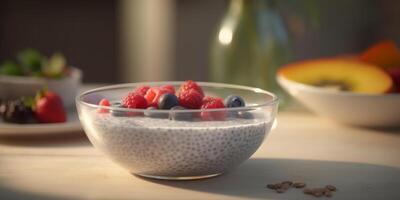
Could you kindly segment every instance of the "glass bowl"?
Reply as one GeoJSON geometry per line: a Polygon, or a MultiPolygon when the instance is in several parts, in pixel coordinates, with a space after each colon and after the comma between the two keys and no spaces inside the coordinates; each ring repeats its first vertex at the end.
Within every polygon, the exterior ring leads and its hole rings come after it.
{"type": "Polygon", "coordinates": [[[180,180],[206,178],[216,176],[233,169],[246,160],[257,150],[272,127],[278,109],[278,98],[274,94],[257,88],[217,83],[198,82],[206,96],[213,96],[224,98],[230,95],[239,95],[246,101],[246,107],[234,108],[226,108],[202,110],[198,109],[174,110],[157,110],[135,109],[99,106],[98,104],[101,99],[106,98],[112,102],[119,102],[122,97],[139,85],[159,86],[167,84],[174,85],[177,91],[182,82],[148,82],[140,83],[114,85],[95,89],[85,92],[76,97],[76,101],[79,117],[84,129],[91,143],[114,161],[134,174],[151,178],[180,180]]]}

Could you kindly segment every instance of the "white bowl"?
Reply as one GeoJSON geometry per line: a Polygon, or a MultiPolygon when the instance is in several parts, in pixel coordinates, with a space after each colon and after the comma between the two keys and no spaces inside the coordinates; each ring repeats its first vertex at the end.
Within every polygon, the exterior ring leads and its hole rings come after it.
{"type": "Polygon", "coordinates": [[[384,94],[380,95],[355,93],[338,91],[332,91],[312,86],[307,85],[286,79],[285,77],[278,75],[277,79],[279,84],[289,93],[311,110],[322,116],[327,117],[339,122],[346,124],[369,127],[400,127],[400,94],[384,94]]]}
{"type": "Polygon", "coordinates": [[[18,98],[22,96],[34,96],[38,90],[43,89],[46,85],[48,89],[55,92],[60,95],[65,106],[68,107],[73,107],[75,104],[75,97],[78,93],[81,82],[82,74],[81,70],[71,67],[71,74],[68,76],[58,80],[33,77],[12,76],[0,75],[0,98],[5,99],[9,99],[18,98]]]}

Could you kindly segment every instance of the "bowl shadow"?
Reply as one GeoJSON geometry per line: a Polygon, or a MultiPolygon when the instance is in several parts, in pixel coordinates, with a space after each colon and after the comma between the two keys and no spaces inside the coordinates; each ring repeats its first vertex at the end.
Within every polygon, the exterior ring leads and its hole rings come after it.
{"type": "Polygon", "coordinates": [[[279,182],[287,180],[300,181],[306,182],[309,187],[322,187],[328,184],[335,185],[339,190],[333,194],[336,199],[400,199],[400,191],[397,189],[400,184],[400,168],[369,164],[360,163],[329,161],[286,159],[274,159],[252,158],[233,171],[217,177],[208,179],[188,181],[169,181],[141,178],[152,182],[178,188],[202,192],[220,194],[228,196],[241,197],[259,199],[315,199],[314,197],[302,194],[302,190],[292,188],[283,194],[279,194],[272,190],[265,188],[266,184],[279,182]]]}
{"type": "Polygon", "coordinates": [[[69,147],[90,146],[91,144],[83,131],[78,131],[76,132],[72,132],[59,134],[55,135],[55,134],[31,135],[8,135],[0,136],[0,144],[3,145],[14,146],[37,147],[49,147],[53,146],[60,147],[69,147]]]}

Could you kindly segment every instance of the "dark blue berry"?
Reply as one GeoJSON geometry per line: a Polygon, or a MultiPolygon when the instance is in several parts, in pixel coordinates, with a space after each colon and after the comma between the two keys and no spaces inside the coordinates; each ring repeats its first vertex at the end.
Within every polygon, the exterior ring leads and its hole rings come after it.
{"type": "Polygon", "coordinates": [[[144,115],[151,118],[168,118],[168,113],[153,112],[158,109],[153,107],[149,107],[145,110],[147,111],[144,111],[144,115]]]}
{"type": "Polygon", "coordinates": [[[238,113],[238,117],[245,119],[254,119],[254,115],[250,112],[248,111],[239,111],[238,113]]]}
{"type": "Polygon", "coordinates": [[[238,96],[231,95],[226,98],[225,97],[225,102],[224,102],[226,107],[230,108],[235,107],[245,107],[245,101],[239,96],[238,96]]]}
{"type": "Polygon", "coordinates": [[[179,106],[179,101],[176,95],[168,93],[165,93],[159,98],[158,103],[158,108],[161,109],[168,110],[175,106],[179,106]]]}
{"type": "Polygon", "coordinates": [[[184,107],[180,106],[175,106],[170,109],[169,119],[171,120],[188,121],[192,120],[193,118],[192,113],[188,112],[176,112],[174,111],[181,110],[187,110],[184,107]]]}
{"type": "Polygon", "coordinates": [[[22,124],[29,123],[33,123],[37,122],[34,119],[34,114],[31,108],[25,105],[23,99],[20,99],[16,100],[11,100],[4,103],[1,107],[2,117],[5,122],[16,123],[22,124]]]}
{"type": "Polygon", "coordinates": [[[118,107],[122,106],[122,103],[120,102],[112,102],[111,105],[113,107],[118,107]]]}
{"type": "MultiPolygon", "coordinates": [[[[111,115],[118,117],[126,116],[127,114],[127,112],[125,111],[111,109],[111,115]]],[[[124,108],[120,102],[115,102],[110,105],[114,108],[124,108]]]]}

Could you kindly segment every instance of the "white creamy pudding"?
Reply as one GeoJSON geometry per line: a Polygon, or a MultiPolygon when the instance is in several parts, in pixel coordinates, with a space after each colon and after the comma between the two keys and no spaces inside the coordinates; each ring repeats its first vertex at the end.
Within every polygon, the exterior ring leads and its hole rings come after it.
{"type": "Polygon", "coordinates": [[[241,118],[228,118],[223,121],[180,121],[139,116],[133,117],[118,117],[108,114],[100,114],[95,111],[85,113],[81,119],[84,124],[85,131],[92,133],[88,135],[92,143],[103,151],[115,161],[129,170],[133,173],[145,176],[172,177],[191,177],[213,175],[222,173],[235,167],[247,159],[258,149],[272,125],[272,121],[264,118],[245,119],[241,118]]]}

